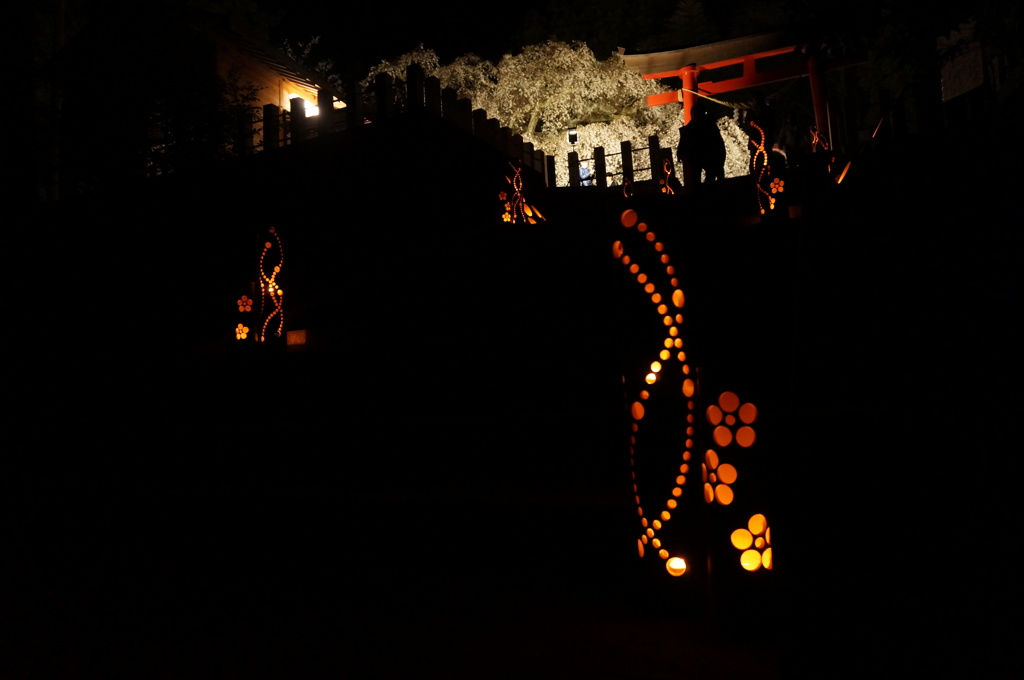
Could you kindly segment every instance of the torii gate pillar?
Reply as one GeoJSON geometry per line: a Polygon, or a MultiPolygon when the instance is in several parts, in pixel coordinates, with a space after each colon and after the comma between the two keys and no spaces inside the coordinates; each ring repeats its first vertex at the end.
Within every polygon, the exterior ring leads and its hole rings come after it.
{"type": "Polygon", "coordinates": [[[693,108],[696,102],[697,96],[697,79],[699,71],[696,64],[690,64],[683,67],[681,71],[682,85],[682,98],[684,117],[683,119],[684,125],[688,124],[692,119],[693,108]]]}

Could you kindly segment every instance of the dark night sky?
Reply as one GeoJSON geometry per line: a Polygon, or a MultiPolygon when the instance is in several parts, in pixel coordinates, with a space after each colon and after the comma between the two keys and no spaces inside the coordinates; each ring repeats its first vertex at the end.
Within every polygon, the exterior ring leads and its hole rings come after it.
{"type": "Polygon", "coordinates": [[[343,4],[339,3],[311,3],[308,9],[299,10],[291,3],[275,0],[287,13],[275,32],[294,41],[319,34],[324,52],[338,60],[358,62],[367,66],[414,49],[421,44],[438,52],[444,61],[469,51],[494,60],[517,47],[516,38],[521,30],[522,19],[528,5],[519,4],[516,12],[510,12],[507,4],[491,3],[477,3],[470,12],[468,3],[398,5],[394,3],[343,4]]]}

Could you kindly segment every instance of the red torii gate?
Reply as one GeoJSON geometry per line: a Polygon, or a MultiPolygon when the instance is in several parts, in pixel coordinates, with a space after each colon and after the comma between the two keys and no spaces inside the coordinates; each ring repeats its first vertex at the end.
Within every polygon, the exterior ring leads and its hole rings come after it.
{"type": "Polygon", "coordinates": [[[675,51],[623,56],[629,66],[642,74],[645,79],[682,78],[683,90],[648,96],[648,106],[654,106],[682,102],[684,110],[684,124],[689,122],[698,93],[714,95],[805,76],[809,77],[817,130],[829,131],[828,107],[822,67],[819,58],[820,43],[787,41],[783,34],[768,34],[735,39],[675,51]],[[742,76],[721,80],[709,80],[698,83],[698,75],[735,65],[742,65],[742,76]],[[776,67],[757,70],[758,62],[763,59],[798,52],[805,57],[776,67]]]}

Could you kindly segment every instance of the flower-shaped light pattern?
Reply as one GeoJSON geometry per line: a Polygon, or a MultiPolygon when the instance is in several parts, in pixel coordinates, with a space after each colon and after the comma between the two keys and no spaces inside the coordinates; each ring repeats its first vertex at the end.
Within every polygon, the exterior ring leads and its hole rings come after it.
{"type": "Polygon", "coordinates": [[[757,408],[751,403],[741,404],[739,398],[733,392],[723,392],[720,396],[717,405],[712,405],[707,408],[706,415],[708,422],[714,427],[713,438],[716,444],[721,447],[728,446],[734,439],[739,446],[746,448],[752,446],[756,439],[756,434],[751,424],[756,421],[758,413],[757,408]],[[737,428],[737,418],[741,425],[737,428]]]}
{"type": "Polygon", "coordinates": [[[702,474],[704,485],[704,497],[706,502],[710,503],[716,500],[721,505],[730,505],[735,497],[730,485],[736,482],[738,474],[736,468],[730,464],[720,464],[718,455],[714,450],[708,449],[705,454],[704,461],[702,465],[702,474]]]}
{"type": "Polygon", "coordinates": [[[781,193],[784,191],[784,181],[780,178],[777,177],[772,180],[770,186],[770,190],[772,194],[781,193]]]}
{"type": "Polygon", "coordinates": [[[755,514],[750,518],[747,529],[742,528],[735,530],[731,535],[730,539],[733,546],[741,551],[740,562],[742,567],[748,571],[755,571],[763,566],[767,570],[772,570],[773,566],[772,550],[770,539],[770,529],[764,514],[755,514]]]}
{"type": "Polygon", "coordinates": [[[251,311],[253,300],[244,295],[240,299],[236,301],[240,312],[246,312],[251,311]]]}
{"type": "Polygon", "coordinates": [[[240,323],[239,323],[235,330],[236,335],[236,339],[241,340],[245,340],[250,329],[246,326],[240,323]]]}

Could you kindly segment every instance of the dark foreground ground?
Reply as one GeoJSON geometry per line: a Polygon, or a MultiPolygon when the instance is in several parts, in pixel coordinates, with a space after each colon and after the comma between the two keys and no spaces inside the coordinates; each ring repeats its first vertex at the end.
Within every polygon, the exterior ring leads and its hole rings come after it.
{"type": "MultiPolygon", "coordinates": [[[[914,169],[937,166],[914,151],[874,159],[833,212],[777,225],[780,274],[763,285],[787,285],[779,319],[746,329],[754,338],[777,334],[780,436],[776,582],[764,597],[689,589],[635,556],[635,517],[629,487],[614,315],[601,311],[615,285],[594,277],[590,265],[549,266],[608,252],[603,233],[590,245],[558,235],[539,250],[541,232],[503,243],[486,240],[487,262],[455,258],[453,267],[376,289],[361,275],[394,265],[418,270],[414,258],[387,259],[341,276],[350,295],[339,300],[338,351],[265,358],[212,351],[177,356],[167,340],[147,348],[80,322],[68,338],[43,336],[58,284],[37,283],[33,298],[16,306],[28,326],[12,359],[11,440],[3,455],[0,587],[0,675],[15,678],[235,678],[268,677],[635,678],[840,677],[863,673],[918,677],[1010,677],[1019,675],[1020,623],[1019,396],[1021,240],[1013,177],[997,165],[951,186],[914,169]]],[[[180,306],[157,322],[119,313],[122,330],[189,328],[180,306]]],[[[108,310],[115,302],[101,295],[84,306],[108,310]]],[[[27,265],[21,274],[45,279],[27,265]]]]}

